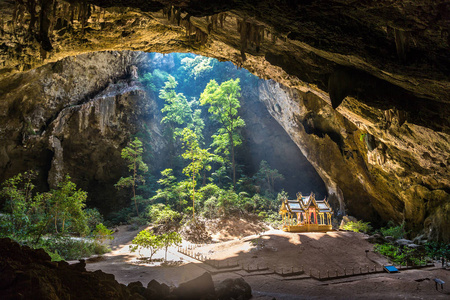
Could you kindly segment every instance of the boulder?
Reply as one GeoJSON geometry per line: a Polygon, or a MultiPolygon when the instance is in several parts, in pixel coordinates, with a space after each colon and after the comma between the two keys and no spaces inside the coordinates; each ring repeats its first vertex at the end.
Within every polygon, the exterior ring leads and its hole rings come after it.
{"type": "Polygon", "coordinates": [[[425,250],[425,247],[423,245],[419,245],[412,243],[414,244],[408,244],[407,247],[410,248],[415,249],[419,251],[425,250]]]}
{"type": "Polygon", "coordinates": [[[411,240],[405,239],[398,239],[395,241],[395,245],[396,244],[400,246],[406,246],[410,244],[414,244],[413,243],[411,240]]]}
{"type": "Polygon", "coordinates": [[[388,240],[383,237],[383,236],[379,234],[376,234],[369,236],[367,239],[368,242],[375,244],[382,244],[387,242],[388,240]]]}
{"type": "Polygon", "coordinates": [[[136,282],[132,282],[128,284],[128,288],[132,294],[138,293],[140,295],[144,295],[145,291],[146,293],[146,288],[144,287],[143,286],[141,282],[137,281],[136,282]]]}
{"type": "Polygon", "coordinates": [[[394,242],[395,240],[396,239],[392,236],[385,236],[385,239],[389,241],[390,242],[394,242]]]}
{"type": "Polygon", "coordinates": [[[147,299],[162,299],[168,296],[170,292],[170,288],[166,285],[165,284],[161,284],[155,280],[152,280],[148,283],[147,288],[143,294],[143,296],[147,299]]]}
{"type": "Polygon", "coordinates": [[[215,289],[214,288],[214,284],[210,273],[205,272],[204,274],[194,279],[184,283],[180,284],[179,287],[175,288],[171,294],[171,296],[175,296],[177,299],[184,300],[199,300],[216,299],[215,289]]]}
{"type": "Polygon", "coordinates": [[[340,224],[339,228],[341,228],[349,222],[357,222],[357,219],[355,217],[346,215],[345,217],[344,215],[340,224]]]}
{"type": "Polygon", "coordinates": [[[252,296],[251,287],[243,278],[239,277],[234,279],[229,278],[224,280],[217,285],[216,290],[217,299],[222,300],[227,300],[238,299],[243,300],[250,299],[252,296]]]}
{"type": "Polygon", "coordinates": [[[419,235],[417,236],[412,240],[414,244],[423,245],[428,242],[427,241],[427,240],[425,235],[419,235]]]}

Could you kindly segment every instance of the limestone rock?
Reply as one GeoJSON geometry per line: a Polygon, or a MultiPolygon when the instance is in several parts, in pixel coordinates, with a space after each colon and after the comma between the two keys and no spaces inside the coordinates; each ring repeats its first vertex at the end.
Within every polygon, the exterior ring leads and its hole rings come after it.
{"type": "Polygon", "coordinates": [[[251,288],[249,284],[241,277],[233,279],[226,279],[220,282],[216,287],[216,295],[219,300],[225,300],[240,299],[244,300],[251,299],[252,295],[251,288]]]}
{"type": "Polygon", "coordinates": [[[397,239],[396,241],[395,239],[395,244],[396,244],[400,246],[407,246],[414,243],[410,240],[406,239],[397,239]]]}
{"type": "Polygon", "coordinates": [[[181,299],[188,300],[201,299],[205,300],[210,299],[214,299],[216,298],[214,286],[210,273],[205,272],[203,275],[187,282],[181,284],[176,288],[172,291],[171,295],[176,296],[178,299],[183,300],[181,299]]]}
{"type": "Polygon", "coordinates": [[[381,235],[379,234],[375,234],[370,236],[367,238],[367,241],[373,244],[383,244],[387,242],[388,240],[381,235]]]}

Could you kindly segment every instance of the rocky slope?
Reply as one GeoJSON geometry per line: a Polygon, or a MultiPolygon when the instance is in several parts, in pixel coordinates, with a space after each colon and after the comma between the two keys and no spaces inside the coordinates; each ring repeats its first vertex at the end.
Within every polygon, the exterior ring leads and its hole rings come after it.
{"type": "MultiPolygon", "coordinates": [[[[290,135],[324,180],[330,193],[335,193],[341,208],[347,207],[352,214],[369,219],[407,221],[411,229],[426,227],[426,234],[449,240],[450,208],[449,184],[450,82],[449,32],[450,6],[447,1],[402,1],[398,0],[374,1],[333,0],[307,1],[232,1],[181,1],[99,0],[56,2],[51,5],[23,7],[10,0],[1,2],[0,61],[2,65],[0,88],[8,100],[19,99],[10,111],[2,110],[3,115],[27,113],[33,110],[31,102],[22,96],[15,98],[8,89],[24,84],[22,71],[80,53],[103,50],[136,50],[165,52],[186,51],[231,61],[264,78],[269,78],[285,86],[288,97],[265,101],[274,116],[290,135]]],[[[34,158],[45,164],[54,159],[52,152],[41,150],[34,158]]],[[[43,130],[34,125],[30,127],[24,119],[14,126],[43,130]]],[[[1,150],[1,155],[4,159],[9,151],[1,150]]],[[[23,136],[15,136],[14,140],[21,140],[23,136]]],[[[55,103],[68,103],[57,99],[55,103]]]]}
{"type": "Polygon", "coordinates": [[[182,283],[177,287],[161,284],[155,280],[151,280],[145,288],[140,281],[130,282],[127,286],[116,281],[114,275],[105,273],[100,270],[93,272],[86,271],[86,262],[82,259],[77,263],[69,265],[66,261],[52,262],[49,255],[42,249],[35,250],[17,243],[9,239],[0,239],[0,254],[2,258],[0,262],[0,297],[5,300],[20,299],[98,299],[102,298],[111,299],[145,299],[149,300],[156,299],[177,299],[181,300],[196,299],[250,299],[252,295],[251,287],[243,278],[231,278],[218,282],[215,286],[210,273],[206,273],[192,280],[182,283]]]}

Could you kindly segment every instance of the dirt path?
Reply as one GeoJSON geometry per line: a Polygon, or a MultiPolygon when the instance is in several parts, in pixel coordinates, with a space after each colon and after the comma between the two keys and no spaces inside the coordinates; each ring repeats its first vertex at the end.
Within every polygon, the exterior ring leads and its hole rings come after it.
{"type": "MultiPolygon", "coordinates": [[[[450,271],[437,268],[431,268],[415,270],[406,270],[396,274],[378,273],[325,281],[319,281],[309,277],[309,272],[316,276],[319,271],[323,275],[331,270],[332,277],[337,269],[339,274],[346,272],[359,272],[359,267],[370,266],[371,270],[375,264],[378,268],[387,263],[387,259],[371,251],[373,246],[366,241],[363,234],[348,232],[338,232],[299,234],[286,233],[279,231],[269,231],[262,234],[196,248],[195,252],[216,260],[224,265],[228,263],[232,265],[237,261],[246,268],[267,267],[271,270],[288,272],[293,268],[306,270],[304,275],[290,278],[262,272],[248,273],[243,270],[213,274],[215,283],[230,277],[243,277],[252,287],[254,299],[403,299],[450,299],[450,271]],[[443,292],[435,290],[434,278],[439,278],[447,282],[443,292]]],[[[113,274],[120,283],[127,284],[134,281],[140,281],[145,285],[152,279],[174,286],[199,276],[206,271],[219,271],[214,268],[177,252],[175,248],[169,249],[168,260],[181,261],[181,265],[170,267],[137,265],[139,254],[129,252],[129,245],[132,239],[140,230],[128,231],[125,225],[115,234],[116,238],[112,243],[113,251],[104,256],[103,260],[87,264],[87,269],[93,271],[98,269],[113,274]]],[[[164,252],[159,250],[153,258],[164,258],[164,252]]],[[[184,241],[184,246],[189,245],[184,241]]]]}

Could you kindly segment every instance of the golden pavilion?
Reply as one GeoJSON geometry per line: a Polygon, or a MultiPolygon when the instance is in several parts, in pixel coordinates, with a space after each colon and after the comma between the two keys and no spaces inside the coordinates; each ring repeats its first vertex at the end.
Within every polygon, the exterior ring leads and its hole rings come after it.
{"type": "Polygon", "coordinates": [[[282,200],[282,204],[279,212],[282,216],[283,220],[283,231],[292,232],[320,232],[332,230],[331,219],[333,212],[329,204],[326,199],[320,200],[315,200],[315,194],[313,193],[306,197],[299,193],[298,192],[296,200],[289,200],[286,198],[282,200]]]}

